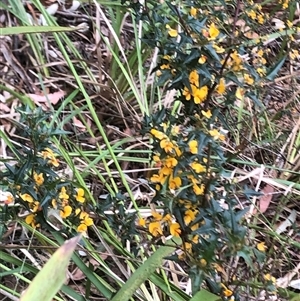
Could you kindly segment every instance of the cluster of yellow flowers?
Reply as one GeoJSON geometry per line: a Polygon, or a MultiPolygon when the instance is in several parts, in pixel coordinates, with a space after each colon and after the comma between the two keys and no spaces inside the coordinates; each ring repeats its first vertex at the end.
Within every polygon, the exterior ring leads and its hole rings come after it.
{"type": "MultiPolygon", "coordinates": [[[[201,83],[201,79],[197,70],[195,69],[190,72],[189,77],[189,86],[183,86],[182,94],[187,101],[193,100],[195,104],[201,104],[206,100],[209,93],[210,86],[206,84],[201,83]]],[[[225,49],[217,43],[223,39],[220,38],[220,32],[215,23],[211,23],[208,27],[203,29],[202,32],[203,37],[207,40],[207,43],[211,44],[214,49],[217,53],[224,53],[225,49]]],[[[235,49],[226,62],[225,70],[230,71],[234,71],[236,74],[245,70],[243,59],[235,49]]],[[[156,72],[157,76],[161,76],[164,70],[169,69],[172,75],[175,76],[177,72],[175,68],[172,68],[172,58],[168,55],[163,56],[164,63],[160,65],[159,70],[156,72]]],[[[254,53],[253,64],[257,67],[257,71],[261,77],[265,74],[265,69],[261,66],[265,64],[262,52],[260,51],[254,53]]],[[[218,84],[216,85],[215,92],[220,95],[224,94],[226,91],[226,85],[225,78],[223,77],[218,80],[218,84]]],[[[167,24],[166,27],[171,38],[177,37],[178,32],[167,24]]],[[[244,83],[251,85],[253,84],[254,80],[246,71],[244,77],[244,83]]],[[[207,57],[202,54],[197,61],[201,65],[206,63],[207,57]]],[[[191,15],[195,17],[198,11],[192,8],[191,15]]],[[[213,75],[211,81],[212,85],[216,79],[213,75]]],[[[222,59],[219,63],[224,64],[226,60],[222,59]]]]}
{"type": "Polygon", "coordinates": [[[40,202],[33,199],[33,198],[30,194],[26,193],[22,194],[21,195],[22,200],[28,203],[31,212],[30,214],[26,216],[25,222],[35,228],[40,226],[40,224],[38,224],[35,218],[38,211],[42,210],[41,205],[40,207],[40,202]]]}
{"type": "Polygon", "coordinates": [[[59,166],[59,162],[57,158],[56,159],[56,154],[54,154],[54,152],[49,148],[45,148],[44,151],[41,152],[42,157],[46,160],[47,158],[48,160],[48,162],[47,163],[54,166],[54,167],[58,167],[59,166]]]}
{"type": "MultiPolygon", "coordinates": [[[[182,247],[183,255],[189,254],[191,258],[197,257],[199,267],[208,267],[212,261],[208,257],[198,258],[194,245],[199,243],[203,237],[201,229],[197,231],[204,223],[209,224],[208,219],[202,218],[206,213],[205,209],[201,202],[207,198],[218,202],[213,191],[216,186],[211,182],[218,181],[218,167],[222,165],[224,161],[217,165],[211,161],[210,150],[217,150],[220,144],[214,141],[225,141],[225,131],[221,128],[217,128],[211,118],[213,114],[208,110],[211,98],[225,99],[231,101],[231,97],[241,101],[246,96],[250,97],[252,92],[249,86],[259,86],[265,78],[269,68],[267,60],[269,50],[266,46],[265,39],[257,34],[253,25],[264,24],[269,17],[266,7],[249,0],[243,3],[244,15],[239,10],[238,20],[225,20],[201,8],[183,7],[182,11],[189,11],[189,16],[182,15],[176,26],[171,24],[165,25],[169,44],[160,50],[164,55],[156,73],[159,77],[159,84],[164,84],[170,79],[170,88],[177,89],[179,97],[189,115],[181,126],[167,123],[160,123],[162,119],[155,123],[149,131],[153,138],[154,149],[152,159],[157,170],[149,180],[154,184],[158,201],[160,196],[171,196],[167,207],[163,205],[163,213],[153,212],[149,218],[139,220],[139,225],[146,228],[155,237],[172,235],[182,237],[183,243],[182,247]],[[210,147],[203,147],[205,138],[210,140],[210,147]],[[233,24],[234,32],[229,33],[227,24],[233,24]],[[227,97],[219,96],[227,93],[227,97]]],[[[222,283],[223,297],[234,298],[231,290],[222,283]]],[[[290,59],[300,59],[299,50],[290,48],[290,59]]],[[[296,27],[292,21],[287,20],[283,24],[284,28],[288,30],[296,27]]],[[[281,0],[277,3],[285,9],[289,6],[289,0],[281,0]]],[[[257,249],[262,252],[267,248],[263,243],[259,243],[257,249]]],[[[274,277],[267,275],[265,279],[274,283],[274,277]]],[[[221,157],[217,151],[215,157],[221,157]]],[[[214,117],[218,115],[215,109],[214,117]]]]}
{"type": "MultiPolygon", "coordinates": [[[[164,229],[166,229],[166,233],[170,233],[171,236],[179,237],[182,231],[178,222],[176,222],[174,217],[169,214],[163,215],[153,210],[149,221],[143,218],[139,218],[139,225],[143,227],[148,227],[150,233],[155,237],[159,237],[164,235],[164,229]]],[[[185,206],[186,209],[184,217],[184,222],[187,227],[195,220],[198,210],[193,207],[190,203],[186,203],[185,206]]],[[[195,234],[193,238],[192,237],[193,242],[197,243],[199,236],[195,234]]],[[[197,229],[199,226],[198,222],[190,228],[193,230],[197,229]]],[[[191,250],[191,244],[185,246],[187,250],[191,250]]]]}
{"type": "MultiPolygon", "coordinates": [[[[93,225],[93,221],[89,214],[83,210],[79,208],[73,209],[72,204],[75,202],[70,202],[70,196],[67,192],[67,188],[63,186],[60,192],[58,198],[58,202],[60,203],[57,203],[56,199],[52,199],[52,205],[54,209],[59,209],[60,215],[63,219],[69,218],[74,211],[74,217],[79,217],[80,223],[76,230],[79,232],[85,232],[87,229],[87,227],[93,225]]],[[[76,203],[82,204],[85,202],[84,191],[82,188],[78,188],[77,191],[76,195],[73,195],[73,199],[74,199],[78,202],[76,203]]]]}
{"type": "MultiPolygon", "coordinates": [[[[67,186],[62,186],[56,198],[52,199],[50,204],[53,209],[58,210],[61,218],[64,219],[71,217],[78,222],[77,231],[79,232],[83,232],[87,231],[87,227],[93,225],[93,219],[82,208],[78,208],[78,205],[85,203],[84,191],[82,188],[78,188],[75,195],[72,194],[71,187],[69,190],[67,186]]],[[[37,213],[43,209],[39,201],[34,198],[38,198],[40,190],[43,186],[45,179],[44,180],[45,175],[41,172],[42,173],[33,172],[33,180],[35,184],[34,189],[34,193],[35,197],[28,193],[24,193],[20,195],[21,199],[26,202],[29,208],[30,212],[25,218],[25,222],[35,228],[41,226],[37,221],[37,213]]],[[[47,160],[47,164],[57,167],[59,166],[59,162],[54,153],[50,148],[46,148],[41,152],[41,156],[46,160],[47,160]]],[[[20,190],[20,186],[18,190],[20,190]]]]}
{"type": "Polygon", "coordinates": [[[281,3],[283,9],[287,9],[289,5],[290,0],[279,0],[279,3],[281,3]]]}
{"type": "MultiPolygon", "coordinates": [[[[180,207],[182,211],[184,227],[188,227],[193,231],[200,227],[200,223],[193,223],[198,213],[199,203],[193,203],[189,200],[183,198],[177,197],[180,192],[185,191],[186,193],[198,196],[204,195],[205,187],[203,180],[205,176],[211,172],[207,165],[207,159],[204,154],[199,154],[198,140],[185,137],[181,134],[182,127],[175,125],[170,126],[164,123],[158,128],[152,128],[150,132],[155,142],[161,149],[154,152],[152,159],[158,170],[149,180],[155,185],[156,191],[160,191],[164,186],[164,190],[169,192],[173,196],[175,201],[174,206],[180,207]],[[185,142],[178,145],[179,140],[185,142]],[[191,158],[187,162],[185,158],[191,158]]],[[[140,219],[139,224],[148,228],[149,232],[155,237],[161,236],[165,234],[175,236],[180,236],[182,229],[179,222],[172,216],[167,213],[163,215],[153,212],[149,220],[140,219]]],[[[225,140],[225,135],[215,128],[207,131],[207,135],[213,140],[225,140]]],[[[211,111],[202,111],[202,117],[196,116],[199,120],[206,121],[212,117],[211,111]]],[[[187,241],[183,247],[186,251],[191,251],[192,245],[187,241]]],[[[195,235],[190,238],[192,242],[197,243],[199,235],[195,235]]]]}
{"type": "MultiPolygon", "coordinates": [[[[51,204],[53,209],[59,210],[59,213],[62,219],[65,219],[71,216],[72,212],[74,211],[74,217],[79,217],[80,223],[77,228],[77,232],[83,232],[87,231],[87,227],[93,225],[93,221],[89,214],[81,209],[76,207],[75,212],[73,209],[70,202],[70,196],[67,192],[66,187],[63,186],[61,189],[57,199],[52,199],[51,204]]],[[[42,210],[42,208],[39,201],[35,200],[29,193],[25,193],[21,195],[22,200],[29,204],[28,205],[30,210],[30,214],[26,215],[25,222],[35,228],[40,226],[36,219],[37,212],[42,210]]],[[[81,188],[77,188],[77,194],[73,196],[79,203],[83,203],[85,199],[84,198],[84,190],[81,188]]]]}
{"type": "Polygon", "coordinates": [[[206,98],[208,93],[208,86],[204,85],[206,86],[199,87],[199,75],[196,70],[194,70],[190,73],[189,78],[190,88],[188,87],[184,87],[183,94],[184,95],[186,100],[191,100],[192,96],[195,103],[198,104],[202,103],[206,98]]]}
{"type": "MultiPolygon", "coordinates": [[[[189,87],[185,86],[182,92],[183,95],[187,101],[192,100],[197,104],[203,103],[206,99],[208,94],[209,88],[207,85],[201,85],[199,74],[196,70],[192,70],[189,75],[189,87]]],[[[206,38],[208,42],[211,42],[213,46],[218,53],[221,53],[225,51],[223,48],[215,44],[214,39],[215,41],[220,34],[220,30],[216,27],[215,23],[211,23],[207,29],[202,29],[202,35],[206,38]]],[[[225,82],[223,78],[219,80],[219,84],[216,89],[216,93],[223,94],[225,91],[225,82]]],[[[170,37],[174,38],[178,36],[177,30],[172,28],[167,24],[166,27],[170,36],[170,37]]],[[[167,69],[171,69],[170,63],[166,64],[162,64],[156,74],[159,76],[162,74],[162,70],[167,69]]],[[[206,56],[201,55],[198,60],[198,64],[204,64],[206,61],[206,56]]],[[[194,8],[192,8],[190,14],[195,18],[197,14],[197,10],[194,8]]],[[[172,61],[171,60],[170,56],[164,56],[163,58],[168,61],[172,61]]],[[[172,69],[171,72],[174,76],[176,73],[176,69],[172,69]]]]}
{"type": "Polygon", "coordinates": [[[252,3],[249,3],[253,5],[251,9],[246,12],[248,16],[249,17],[253,20],[258,22],[260,24],[264,24],[266,19],[269,19],[269,14],[264,13],[262,10],[262,6],[259,4],[254,4],[252,0],[252,3]]]}
{"type": "MultiPolygon", "coordinates": [[[[252,86],[258,77],[262,79],[266,76],[267,70],[266,63],[266,55],[269,50],[263,45],[261,49],[259,46],[253,47],[250,55],[244,57],[235,49],[226,60],[224,56],[220,60],[221,65],[225,63],[222,78],[216,79],[214,75],[211,75],[211,83],[207,82],[200,78],[199,73],[196,68],[201,69],[201,65],[207,63],[207,56],[201,53],[198,59],[199,66],[195,66],[195,70],[192,70],[189,75],[189,85],[185,84],[181,92],[186,101],[192,101],[196,104],[200,104],[204,102],[211,93],[210,89],[217,79],[217,84],[215,90],[219,95],[226,93],[226,82],[225,80],[227,72],[233,72],[240,83],[236,89],[236,95],[237,99],[242,99],[245,91],[244,85],[252,86]],[[251,67],[255,72],[250,73],[247,67],[251,67]]],[[[195,43],[212,47],[217,54],[225,53],[225,49],[223,48],[224,36],[219,29],[217,23],[217,19],[215,22],[209,21],[200,32],[189,32],[195,43]]],[[[268,13],[263,11],[263,6],[252,1],[248,1],[249,7],[245,12],[250,19],[256,21],[262,25],[268,17],[268,13]]],[[[159,77],[167,68],[173,77],[179,72],[174,67],[172,61],[172,56],[166,54],[163,58],[167,63],[163,62],[156,73],[159,77]]],[[[179,34],[177,29],[173,28],[168,24],[166,26],[168,34],[172,39],[177,38],[179,34]]],[[[193,18],[197,18],[200,10],[193,7],[190,10],[190,14],[193,18]]],[[[246,30],[244,29],[236,33],[236,35],[242,34],[246,35],[251,33],[250,28],[246,30]]],[[[290,56],[292,59],[297,57],[299,53],[291,48],[290,56]]],[[[289,4],[289,0],[279,0],[285,10],[289,4]]],[[[285,27],[292,28],[294,24],[288,20],[285,27]]],[[[260,39],[258,36],[257,40],[259,44],[260,39]]]]}

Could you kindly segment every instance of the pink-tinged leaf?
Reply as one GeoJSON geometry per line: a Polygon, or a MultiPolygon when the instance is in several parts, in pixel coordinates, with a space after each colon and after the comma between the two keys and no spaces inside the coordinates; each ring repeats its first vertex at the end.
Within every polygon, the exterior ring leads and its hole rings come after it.
{"type": "Polygon", "coordinates": [[[85,126],[79,119],[74,116],[72,119],[73,123],[74,126],[77,127],[78,130],[82,132],[86,131],[86,127],[85,126]]]}
{"type": "Polygon", "coordinates": [[[45,95],[40,94],[27,94],[34,102],[35,104],[40,105],[44,104],[45,106],[49,108],[49,101],[52,105],[56,105],[63,96],[64,98],[65,92],[61,90],[59,90],[59,91],[45,95]]]}
{"type": "Polygon", "coordinates": [[[5,104],[4,103],[0,103],[0,111],[6,112],[6,113],[10,112],[10,108],[5,104]]]}
{"type": "Polygon", "coordinates": [[[243,34],[249,39],[257,39],[261,36],[255,32],[251,31],[248,31],[243,34]]]}
{"type": "Polygon", "coordinates": [[[259,205],[260,213],[264,213],[267,210],[272,199],[273,194],[275,190],[273,186],[269,185],[267,185],[263,188],[262,193],[264,194],[260,199],[259,205]]]}
{"type": "Polygon", "coordinates": [[[82,271],[77,267],[71,272],[73,273],[69,274],[70,279],[74,281],[77,281],[85,279],[86,277],[85,273],[82,271]]]}
{"type": "Polygon", "coordinates": [[[135,135],[136,133],[134,128],[125,128],[123,132],[124,132],[124,134],[131,137],[135,135]]]}

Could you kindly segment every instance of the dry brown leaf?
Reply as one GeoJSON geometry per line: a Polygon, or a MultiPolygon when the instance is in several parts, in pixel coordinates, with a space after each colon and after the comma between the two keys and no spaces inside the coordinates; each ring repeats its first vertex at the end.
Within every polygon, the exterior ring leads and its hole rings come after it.
{"type": "Polygon", "coordinates": [[[41,105],[45,105],[48,109],[49,107],[49,102],[53,105],[57,104],[61,98],[65,95],[65,92],[61,90],[58,91],[53,93],[48,93],[47,96],[42,94],[27,94],[34,102],[36,104],[40,106],[41,105]]]}
{"type": "Polygon", "coordinates": [[[133,128],[125,128],[123,132],[124,132],[124,134],[131,137],[134,136],[135,132],[135,129],[133,128]]]}
{"type": "Polygon", "coordinates": [[[260,196],[259,205],[260,213],[264,213],[268,208],[271,201],[273,195],[272,194],[275,190],[273,186],[267,184],[262,190],[263,195],[264,194],[261,198],[260,196]]]}
{"type": "Polygon", "coordinates": [[[250,31],[248,31],[243,34],[249,39],[258,39],[260,37],[259,34],[256,33],[256,32],[250,31]]]}
{"type": "Polygon", "coordinates": [[[72,279],[74,281],[82,280],[86,278],[86,276],[77,266],[73,271],[73,272],[69,274],[70,279],[72,279]]]}

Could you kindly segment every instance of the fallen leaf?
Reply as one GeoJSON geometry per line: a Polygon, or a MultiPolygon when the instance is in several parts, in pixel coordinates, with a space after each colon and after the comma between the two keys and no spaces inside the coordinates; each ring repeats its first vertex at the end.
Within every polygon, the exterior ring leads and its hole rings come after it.
{"type": "Polygon", "coordinates": [[[135,133],[135,129],[133,128],[125,128],[124,132],[123,130],[124,134],[126,134],[128,136],[132,137],[135,133]]]}
{"type": "Polygon", "coordinates": [[[65,92],[61,90],[58,91],[53,93],[48,93],[47,95],[39,94],[27,94],[34,102],[35,104],[39,105],[39,106],[43,104],[48,108],[50,107],[49,105],[49,101],[52,105],[56,105],[59,101],[65,94],[65,92]]]}
{"type": "Polygon", "coordinates": [[[10,112],[10,108],[5,104],[4,103],[0,103],[0,111],[7,112],[5,113],[10,112]]]}
{"type": "Polygon", "coordinates": [[[249,39],[258,39],[260,37],[259,34],[256,33],[256,32],[250,31],[248,31],[243,34],[249,39]]]}
{"type": "Polygon", "coordinates": [[[82,132],[86,131],[86,127],[85,126],[79,119],[74,116],[72,119],[73,121],[73,125],[78,128],[78,130],[82,132]]]}
{"type": "Polygon", "coordinates": [[[268,208],[271,201],[273,195],[272,194],[275,190],[273,186],[269,185],[267,185],[262,189],[262,193],[264,194],[261,198],[260,196],[259,205],[260,213],[264,213],[268,208]]]}
{"type": "Polygon", "coordinates": [[[73,271],[73,272],[69,274],[70,279],[74,281],[82,280],[86,278],[86,276],[77,266],[73,271]]]}

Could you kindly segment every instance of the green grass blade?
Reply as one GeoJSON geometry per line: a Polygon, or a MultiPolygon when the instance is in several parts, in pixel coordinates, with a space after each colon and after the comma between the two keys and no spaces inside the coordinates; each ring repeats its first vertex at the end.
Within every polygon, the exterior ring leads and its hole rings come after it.
{"type": "Polygon", "coordinates": [[[205,290],[202,290],[198,292],[189,300],[192,301],[221,301],[222,299],[220,297],[213,294],[205,290]]]}
{"type": "Polygon", "coordinates": [[[78,29],[78,28],[63,27],[57,26],[19,26],[15,27],[1,28],[1,32],[0,30],[1,35],[6,35],[21,34],[40,33],[59,32],[63,32],[74,31],[78,29]]]}
{"type": "Polygon", "coordinates": [[[161,267],[163,259],[169,255],[174,251],[175,243],[174,246],[170,245],[171,246],[162,246],[155,251],[132,275],[128,280],[121,288],[118,292],[112,299],[111,301],[125,301],[129,300],[143,283],[154,273],[157,268],[161,267]]]}
{"type": "Polygon", "coordinates": [[[34,279],[28,288],[22,296],[21,295],[20,301],[37,301],[41,300],[46,301],[51,301],[52,299],[60,289],[63,284],[65,280],[68,263],[71,258],[72,254],[75,249],[77,244],[81,238],[81,236],[77,236],[67,241],[56,251],[43,268],[34,279]]]}
{"type": "MultiPolygon", "coordinates": [[[[101,292],[106,299],[110,299],[115,291],[114,290],[113,288],[97,275],[87,266],[85,264],[81,259],[80,256],[75,253],[72,257],[73,262],[75,263],[78,268],[82,271],[87,278],[96,288],[99,292],[101,292]]],[[[63,241],[63,239],[58,233],[52,232],[53,236],[59,241],[63,241]]]]}

